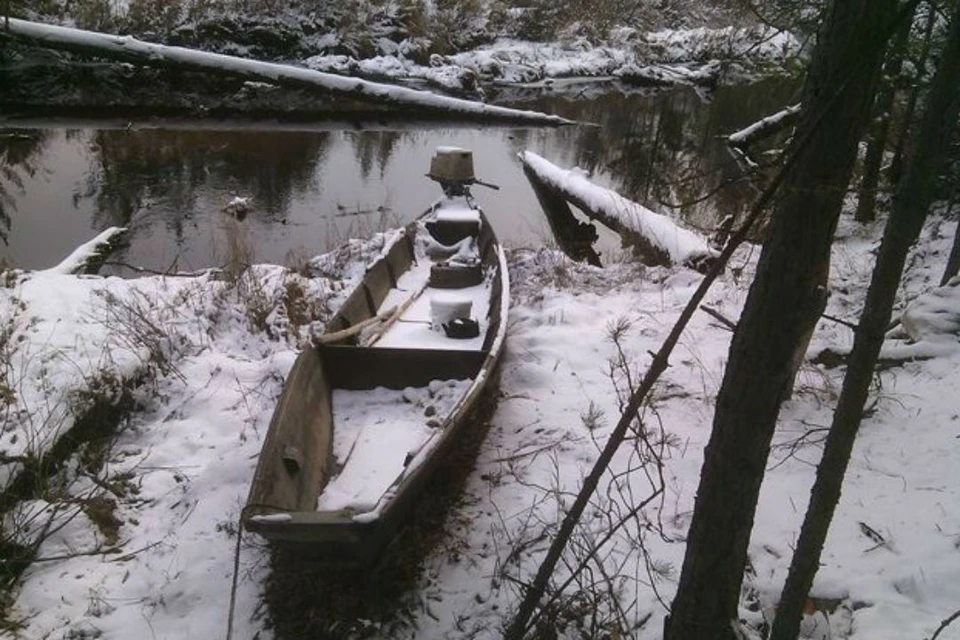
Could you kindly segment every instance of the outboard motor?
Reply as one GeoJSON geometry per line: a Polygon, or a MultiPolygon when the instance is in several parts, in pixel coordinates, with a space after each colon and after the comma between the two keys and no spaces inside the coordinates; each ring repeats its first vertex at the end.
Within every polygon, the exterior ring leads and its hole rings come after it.
{"type": "Polygon", "coordinates": [[[449,197],[470,196],[469,187],[475,184],[498,190],[498,186],[478,180],[474,174],[472,151],[462,148],[445,146],[437,148],[435,154],[431,159],[430,170],[427,176],[439,183],[445,195],[449,197]]]}

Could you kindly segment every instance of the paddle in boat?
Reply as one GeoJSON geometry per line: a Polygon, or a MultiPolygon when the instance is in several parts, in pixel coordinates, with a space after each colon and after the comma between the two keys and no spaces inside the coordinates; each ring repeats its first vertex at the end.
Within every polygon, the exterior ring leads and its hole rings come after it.
{"type": "Polygon", "coordinates": [[[433,156],[429,177],[439,182],[445,194],[424,215],[395,233],[313,345],[300,353],[287,378],[267,433],[242,518],[244,526],[273,542],[309,551],[311,556],[338,565],[366,565],[376,560],[384,545],[396,534],[434,469],[472,429],[481,428],[473,417],[485,388],[492,384],[504,343],[509,296],[509,280],[505,256],[489,223],[469,193],[475,183],[471,151],[443,146],[433,156]]]}

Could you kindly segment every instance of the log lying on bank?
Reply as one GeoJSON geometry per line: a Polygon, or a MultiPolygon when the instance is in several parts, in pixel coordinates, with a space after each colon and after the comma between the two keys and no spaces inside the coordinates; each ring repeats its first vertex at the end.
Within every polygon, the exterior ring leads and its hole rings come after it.
{"type": "Polygon", "coordinates": [[[533,175],[539,184],[536,188],[545,189],[580,209],[584,214],[617,232],[626,246],[632,246],[646,264],[655,265],[680,264],[705,273],[718,255],[702,236],[679,226],[673,221],[617,194],[613,191],[597,186],[576,171],[562,169],[536,154],[525,150],[518,155],[528,176],[533,175]]]}
{"type": "Polygon", "coordinates": [[[916,342],[938,342],[956,345],[960,336],[960,275],[948,281],[945,285],[928,291],[914,299],[906,308],[901,317],[901,324],[908,337],[916,342]]]}
{"type": "Polygon", "coordinates": [[[47,271],[62,274],[96,274],[100,268],[113,251],[115,251],[123,241],[127,233],[127,228],[119,227],[111,227],[101,233],[91,240],[77,247],[74,251],[58,264],[47,271]]]}
{"type": "Polygon", "coordinates": [[[392,85],[383,84],[287,65],[265,62],[177,47],[146,43],[129,36],[118,36],[38,23],[11,18],[4,32],[26,42],[59,50],[148,66],[231,74],[248,80],[317,91],[351,100],[367,102],[419,114],[443,115],[487,121],[557,126],[574,123],[560,116],[495,106],[392,85]]]}

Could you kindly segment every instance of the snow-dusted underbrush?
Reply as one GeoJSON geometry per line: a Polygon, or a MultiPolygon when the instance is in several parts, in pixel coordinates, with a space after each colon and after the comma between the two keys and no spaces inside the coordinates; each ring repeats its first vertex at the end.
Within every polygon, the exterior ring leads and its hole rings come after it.
{"type": "Polygon", "coordinates": [[[423,0],[336,0],[312,6],[300,0],[161,0],[84,0],[77,2],[46,0],[27,4],[14,1],[11,8],[15,17],[36,17],[68,23],[86,29],[150,35],[172,44],[197,45],[233,53],[242,51],[256,57],[293,57],[323,52],[365,58],[398,46],[410,57],[425,63],[431,54],[447,54],[466,50],[501,37],[541,42],[587,38],[595,42],[608,39],[612,31],[627,26],[651,30],[705,25],[729,24],[749,19],[749,15],[724,3],[674,2],[668,7],[657,7],[632,0],[587,0],[575,3],[559,3],[540,0],[441,0],[429,3],[423,0]]]}
{"type": "MultiPolygon", "coordinates": [[[[92,375],[108,364],[122,377],[147,366],[153,373],[131,392],[136,403],[113,437],[77,447],[31,498],[17,501],[5,515],[5,531],[32,532],[32,537],[7,537],[5,549],[22,550],[42,540],[9,597],[7,637],[198,637],[224,635],[238,540],[236,523],[283,379],[301,346],[390,238],[382,234],[301,264],[302,273],[263,265],[192,278],[114,279],[20,273],[2,293],[6,329],[0,339],[9,364],[0,383],[7,418],[0,448],[11,455],[11,433],[26,438],[19,403],[55,408],[88,380],[100,380],[96,394],[113,398],[112,378],[92,375]]],[[[366,575],[332,576],[296,558],[272,557],[256,535],[241,538],[233,637],[497,638],[517,604],[522,585],[529,583],[565,512],[616,421],[625,398],[703,276],[684,268],[644,267],[628,260],[601,269],[574,263],[552,249],[510,251],[513,301],[499,394],[489,402],[489,432],[474,454],[455,459],[429,492],[415,526],[391,550],[389,563],[366,575]]],[[[960,580],[958,474],[955,459],[957,349],[918,360],[888,362],[879,373],[808,609],[808,637],[887,639],[929,636],[956,607],[960,580]]],[[[704,301],[713,313],[696,313],[666,371],[594,497],[548,590],[537,624],[546,637],[658,639],[683,558],[686,534],[731,333],[744,300],[759,251],[745,246],[704,301]]],[[[755,630],[770,624],[842,377],[842,352],[852,340],[848,325],[822,320],[792,398],[784,403],[753,531],[740,617],[755,630]],[[826,346],[841,355],[837,364],[814,359],[826,346]]],[[[868,280],[881,225],[862,226],[843,218],[834,250],[828,316],[855,323],[868,280]]],[[[912,301],[929,317],[953,291],[921,296],[938,281],[956,222],[932,219],[908,266],[900,308],[912,301]]]]}
{"type": "MultiPolygon", "coordinates": [[[[135,541],[156,522],[149,522],[150,507],[173,487],[156,494],[149,489],[160,468],[177,484],[185,483],[192,473],[179,466],[202,468],[210,462],[203,442],[218,435],[208,431],[203,416],[208,403],[190,404],[206,390],[226,384],[234,393],[217,393],[213,406],[233,395],[233,408],[243,407],[250,413],[221,426],[220,437],[260,443],[252,434],[262,416],[256,411],[270,408],[285,365],[329,314],[330,301],[343,285],[315,275],[310,264],[305,275],[281,267],[245,266],[234,271],[229,268],[191,277],[153,277],[133,280],[65,275],[52,272],[17,273],[10,286],[0,290],[3,325],[0,342],[3,423],[0,432],[0,546],[11,551],[2,564],[2,589],[12,589],[23,570],[28,571],[27,592],[34,581],[44,584],[45,569],[78,558],[105,565],[138,552],[135,541]],[[175,432],[183,405],[197,408],[186,438],[150,443],[161,431],[175,432]],[[181,456],[174,451],[185,445],[188,450],[181,456]],[[170,460],[169,469],[158,457],[170,460]]],[[[144,544],[154,550],[176,532],[144,544]]],[[[15,627],[20,619],[15,613],[5,620],[15,627]]]]}
{"type": "MultiPolygon", "coordinates": [[[[431,616],[420,616],[420,637],[449,637],[451,626],[474,637],[497,637],[517,603],[521,585],[528,584],[619,410],[624,378],[611,377],[610,359],[642,371],[700,277],[683,270],[620,265],[601,270],[574,263],[553,252],[521,250],[512,254],[515,294],[500,405],[460,511],[474,524],[470,529],[450,527],[450,534],[475,551],[456,564],[428,565],[437,575],[437,601],[431,616]]],[[[840,507],[808,608],[804,637],[902,638],[927,636],[953,611],[960,560],[954,548],[960,515],[953,505],[960,481],[944,450],[956,435],[949,392],[956,355],[883,369],[879,374],[840,507]]],[[[659,638],[683,556],[684,540],[731,333],[724,323],[707,314],[696,315],[642,419],[657,456],[626,446],[602,484],[552,581],[537,625],[546,636],[659,638]]],[[[758,631],[770,624],[843,372],[811,361],[804,364],[793,398],[784,405],[757,516],[741,613],[743,620],[758,631]]],[[[869,277],[880,226],[862,227],[844,218],[835,250],[829,315],[855,323],[869,277]]],[[[933,221],[914,256],[903,294],[906,301],[939,276],[952,234],[953,224],[933,221]]],[[[708,297],[707,306],[735,323],[758,252],[747,247],[708,297]]],[[[823,319],[809,355],[829,344],[839,347],[852,341],[849,327],[823,319]]]]}
{"type": "MultiPolygon", "coordinates": [[[[572,262],[553,250],[518,250],[512,254],[511,272],[516,285],[500,405],[467,492],[477,500],[465,509],[475,522],[487,522],[487,529],[453,530],[450,535],[466,537],[475,554],[456,565],[441,567],[439,582],[449,586],[443,600],[447,615],[478,637],[496,637],[519,600],[522,585],[528,584],[582,481],[617,420],[627,396],[701,277],[684,269],[644,267],[630,261],[600,269],[572,262]],[[468,575],[483,575],[485,580],[468,582],[468,575]]],[[[699,468],[690,440],[705,436],[717,374],[730,333],[714,328],[712,317],[699,313],[672,366],[632,427],[630,437],[602,481],[550,585],[536,624],[543,637],[656,637],[682,555],[682,534],[691,498],[687,484],[699,468]]],[[[708,301],[727,314],[735,314],[741,295],[728,279],[708,301]]],[[[443,637],[438,625],[421,620],[430,629],[424,637],[443,637]]]]}

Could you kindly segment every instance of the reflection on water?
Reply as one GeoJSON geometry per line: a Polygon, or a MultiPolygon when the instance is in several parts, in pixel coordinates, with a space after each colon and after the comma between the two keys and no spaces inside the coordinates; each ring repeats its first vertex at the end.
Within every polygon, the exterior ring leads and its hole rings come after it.
{"type": "Polygon", "coordinates": [[[0,243],[7,244],[11,225],[13,212],[16,208],[18,194],[24,189],[24,181],[36,175],[38,167],[37,158],[48,136],[47,132],[38,130],[12,131],[0,131],[0,243]]]}
{"type": "Polygon", "coordinates": [[[19,267],[36,268],[52,265],[79,243],[108,226],[130,226],[130,241],[117,260],[157,270],[201,268],[224,261],[224,206],[235,196],[251,197],[252,206],[242,223],[259,261],[283,262],[291,252],[311,256],[347,239],[412,219],[440,192],[424,176],[432,151],[441,144],[473,148],[477,177],[501,185],[500,192],[477,188],[475,192],[505,244],[540,244],[548,235],[547,226],[516,159],[517,152],[528,148],[565,167],[579,165],[599,183],[611,187],[655,210],[673,213],[695,226],[711,228],[718,216],[742,211],[754,195],[751,186],[741,183],[704,202],[695,202],[723,181],[738,176],[738,170],[719,137],[789,103],[794,88],[790,83],[771,81],[748,87],[724,88],[705,103],[693,91],[682,89],[641,97],[613,92],[601,98],[577,101],[545,97],[522,106],[555,112],[591,125],[555,129],[447,128],[386,130],[261,128],[215,123],[130,125],[111,128],[74,128],[0,129],[0,233],[6,241],[0,255],[19,267]]]}

